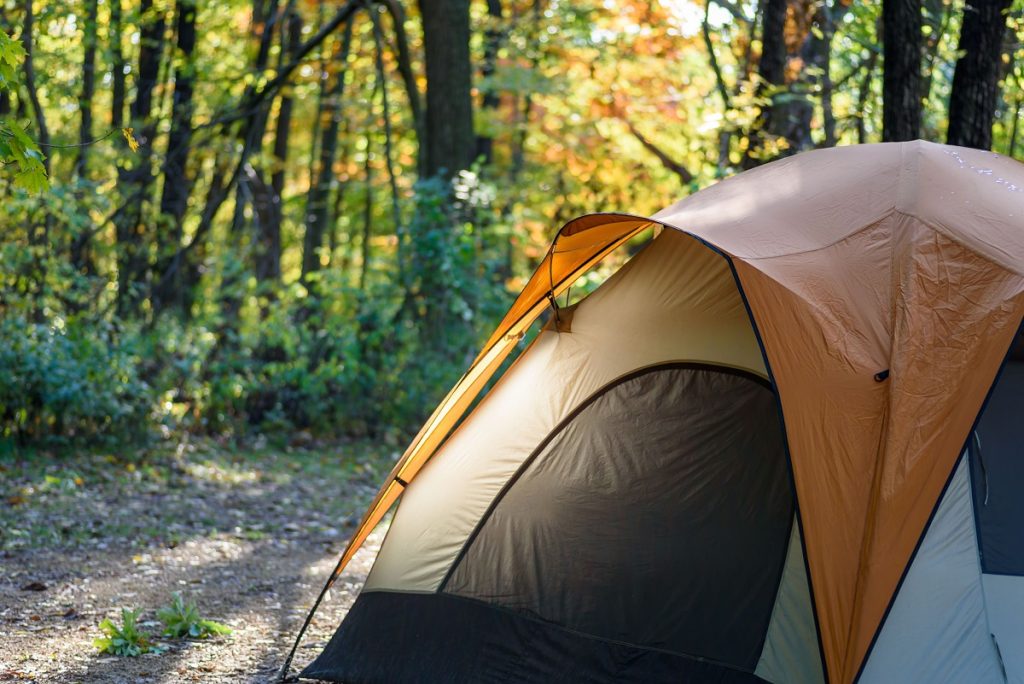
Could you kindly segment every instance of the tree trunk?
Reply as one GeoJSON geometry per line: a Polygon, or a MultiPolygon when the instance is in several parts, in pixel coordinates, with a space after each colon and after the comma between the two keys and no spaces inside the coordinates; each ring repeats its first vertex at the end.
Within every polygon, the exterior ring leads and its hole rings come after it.
{"type": "Polygon", "coordinates": [[[970,0],[965,7],[958,48],[961,55],[956,64],[950,100],[947,142],[950,144],[989,150],[992,145],[992,127],[999,97],[998,83],[1000,71],[1003,40],[1007,30],[1006,15],[1012,0],[970,0]]]}
{"type": "Polygon", "coordinates": [[[306,226],[303,245],[301,278],[304,282],[309,274],[319,269],[320,263],[319,251],[323,244],[324,234],[331,219],[329,215],[329,199],[334,177],[334,166],[342,114],[342,104],[345,88],[346,66],[351,44],[352,22],[348,22],[335,61],[335,77],[321,84],[326,90],[323,96],[321,118],[326,120],[320,151],[320,157],[314,184],[308,198],[306,210],[306,226]]]}
{"type": "Polygon", "coordinates": [[[470,31],[469,0],[418,0],[423,27],[424,55],[427,87],[426,104],[426,147],[423,168],[425,177],[441,176],[449,178],[472,164],[474,151],[473,119],[471,90],[470,31]]]}
{"type": "Polygon", "coordinates": [[[87,0],[84,33],[84,51],[82,73],[82,85],[79,98],[80,128],[78,155],[75,166],[75,175],[81,178],[86,178],[89,146],[92,139],[93,113],[92,109],[95,90],[95,71],[97,40],[98,0],[87,0]]]}
{"type": "Polygon", "coordinates": [[[922,28],[921,0],[883,0],[883,32],[884,54],[883,85],[883,141],[891,142],[913,140],[920,136],[922,109],[921,96],[922,28]]]}
{"type": "MultiPolygon", "coordinates": [[[[498,52],[504,39],[505,32],[502,26],[503,14],[501,0],[487,0],[488,18],[489,24],[484,34],[484,54],[481,69],[483,96],[481,100],[481,110],[491,115],[498,109],[500,99],[495,85],[487,81],[495,74],[498,52]]],[[[489,133],[477,135],[476,142],[476,158],[482,160],[483,164],[490,165],[493,157],[493,136],[489,133]]]]}
{"type": "MultiPolygon", "coordinates": [[[[34,65],[34,21],[35,17],[33,0],[25,0],[25,13],[22,34],[22,43],[26,53],[24,58],[23,69],[25,87],[31,104],[38,134],[38,142],[43,151],[44,158],[43,163],[48,178],[51,173],[51,142],[50,135],[44,112],[39,98],[34,65]]],[[[44,208],[45,216],[42,226],[34,226],[30,232],[30,237],[33,244],[48,245],[52,216],[49,211],[44,208]]]]}
{"type": "MultiPolygon", "coordinates": [[[[163,274],[181,245],[183,237],[183,222],[187,209],[191,186],[186,170],[191,149],[194,82],[194,54],[196,43],[196,0],[176,0],[176,44],[178,61],[174,70],[174,91],[172,103],[172,117],[163,169],[164,178],[160,206],[160,213],[163,224],[158,234],[158,258],[156,274],[163,274]],[[160,239],[165,233],[170,239],[160,239]]],[[[184,293],[179,271],[178,276],[165,283],[162,279],[154,293],[154,309],[159,310],[173,301],[184,314],[188,299],[184,293]]]]}
{"type": "Polygon", "coordinates": [[[821,71],[820,84],[824,135],[823,146],[832,147],[837,144],[836,121],[833,109],[833,84],[831,74],[831,61],[832,45],[834,34],[834,24],[832,10],[828,0],[823,0],[819,10],[818,21],[822,36],[818,42],[818,65],[821,71]]]}
{"type": "MultiPolygon", "coordinates": [[[[262,150],[272,104],[272,99],[248,113],[248,122],[242,126],[240,135],[243,139],[242,152],[235,191],[235,203],[230,230],[233,241],[238,242],[243,234],[246,207],[254,196],[266,185],[261,178],[254,178],[255,170],[250,167],[249,158],[259,156],[262,150]]],[[[278,22],[289,14],[291,2],[283,11],[279,11],[279,0],[253,0],[253,14],[252,37],[258,41],[253,73],[263,73],[267,68],[278,22]]],[[[278,62],[278,73],[285,60],[285,31],[281,31],[281,46],[278,62]]],[[[250,85],[242,99],[244,104],[254,91],[250,85]]],[[[260,220],[260,215],[257,211],[255,219],[260,220]]]]}
{"type": "MultiPolygon", "coordinates": [[[[271,175],[269,215],[266,220],[261,222],[261,230],[257,241],[258,245],[255,268],[257,280],[261,282],[279,280],[281,273],[281,228],[283,220],[283,193],[293,106],[293,100],[290,95],[282,96],[277,117],[273,150],[274,160],[274,169],[271,175]]],[[[302,19],[294,9],[288,19],[286,53],[294,59],[301,42],[302,19]]]]}
{"type": "MultiPolygon", "coordinates": [[[[757,87],[757,95],[762,98],[785,83],[785,67],[787,59],[787,49],[785,41],[785,30],[788,0],[764,0],[762,24],[762,46],[758,69],[760,81],[757,87]]],[[[773,94],[769,103],[764,105],[760,115],[748,137],[748,147],[743,162],[743,168],[750,168],[760,163],[759,152],[766,138],[765,134],[780,128],[777,120],[779,116],[776,110],[776,98],[773,94]]]]}
{"type": "Polygon", "coordinates": [[[145,284],[149,265],[148,238],[143,215],[143,210],[153,178],[152,167],[152,140],[156,132],[156,126],[153,120],[153,98],[158,79],[164,44],[165,16],[153,6],[153,0],[143,0],[140,4],[140,44],[135,96],[129,109],[131,125],[140,144],[134,163],[119,172],[119,178],[126,209],[119,214],[116,226],[118,249],[118,313],[123,316],[134,313],[141,298],[140,286],[145,284]]]}
{"type": "Polygon", "coordinates": [[[111,123],[114,128],[123,128],[126,97],[125,70],[126,65],[123,54],[122,43],[122,15],[121,0],[110,0],[110,40],[112,79],[112,104],[111,123]]]}

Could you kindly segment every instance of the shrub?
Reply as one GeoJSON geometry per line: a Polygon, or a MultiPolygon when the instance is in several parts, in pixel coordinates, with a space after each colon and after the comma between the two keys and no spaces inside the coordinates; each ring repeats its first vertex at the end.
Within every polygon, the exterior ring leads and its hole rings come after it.
{"type": "Polygon", "coordinates": [[[58,317],[46,323],[34,323],[20,317],[0,318],[0,435],[24,440],[45,437],[60,439],[74,438],[92,440],[111,434],[137,435],[152,406],[152,389],[140,378],[138,358],[131,338],[114,337],[107,326],[69,324],[58,317]]]}
{"type": "Polygon", "coordinates": [[[93,644],[100,652],[120,656],[135,657],[145,653],[161,653],[164,649],[154,644],[148,635],[139,631],[137,627],[138,610],[132,610],[122,607],[122,624],[119,628],[111,619],[104,619],[98,626],[105,636],[94,639],[93,644]]]}
{"type": "Polygon", "coordinates": [[[163,632],[164,636],[175,638],[204,638],[214,635],[224,635],[231,634],[232,630],[227,626],[200,616],[197,606],[194,602],[186,602],[179,593],[175,592],[172,596],[172,601],[170,605],[158,610],[157,617],[165,626],[163,632]]]}

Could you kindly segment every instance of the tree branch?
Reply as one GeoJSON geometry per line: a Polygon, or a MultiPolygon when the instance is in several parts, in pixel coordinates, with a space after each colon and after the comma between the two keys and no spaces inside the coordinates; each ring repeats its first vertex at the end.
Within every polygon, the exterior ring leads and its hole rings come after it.
{"type": "Polygon", "coordinates": [[[630,121],[624,117],[621,117],[632,135],[669,170],[676,174],[680,179],[683,185],[688,185],[693,182],[694,178],[693,174],[680,163],[672,159],[661,149],[640,133],[630,121]]]}

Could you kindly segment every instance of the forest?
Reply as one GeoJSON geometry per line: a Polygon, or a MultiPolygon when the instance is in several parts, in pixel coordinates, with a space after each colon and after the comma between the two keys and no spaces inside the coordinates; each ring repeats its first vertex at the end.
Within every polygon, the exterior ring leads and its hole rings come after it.
{"type": "MultiPolygon", "coordinates": [[[[591,211],[647,215],[742,171],[816,148],[921,139],[980,149],[1015,158],[1024,154],[1024,0],[106,0],[0,0],[0,681],[122,682],[276,682],[323,651],[373,565],[404,470],[385,477],[438,399],[459,379],[539,264],[561,225],[591,211]]],[[[571,285],[566,302],[587,295],[641,247],[642,234],[571,285]]],[[[872,368],[869,390],[882,392],[891,371],[872,368]]],[[[785,509],[786,539],[794,513],[785,509]]],[[[632,601],[629,586],[614,598],[632,601]]]]}
{"type": "Polygon", "coordinates": [[[0,437],[5,445],[108,443],[184,432],[237,438],[283,434],[327,438],[406,435],[459,375],[564,222],[583,213],[613,210],[645,215],[719,179],[779,157],[826,146],[922,138],[1017,155],[1021,147],[1024,4],[1015,1],[662,0],[658,2],[527,0],[137,0],[9,0],[0,6],[0,194],[3,204],[0,245],[0,437]]]}

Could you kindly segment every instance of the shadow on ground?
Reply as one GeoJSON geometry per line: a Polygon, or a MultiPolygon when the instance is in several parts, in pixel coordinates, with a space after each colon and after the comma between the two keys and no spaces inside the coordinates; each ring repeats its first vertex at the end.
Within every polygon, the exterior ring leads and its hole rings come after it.
{"type": "MultiPolygon", "coordinates": [[[[286,477],[280,473],[280,458],[269,464],[250,457],[244,462],[250,469],[237,477],[187,478],[172,485],[173,477],[156,487],[98,486],[91,496],[91,504],[74,513],[56,502],[17,504],[25,515],[12,523],[30,529],[54,525],[65,527],[76,518],[90,529],[88,535],[72,529],[3,551],[0,561],[0,681],[129,683],[200,682],[273,682],[296,631],[337,558],[383,467],[293,467],[284,458],[286,477]],[[174,590],[197,602],[203,615],[232,626],[233,635],[200,641],[167,641],[166,653],[130,658],[98,655],[91,641],[100,634],[97,625],[105,616],[119,620],[120,606],[143,608],[142,626],[156,633],[155,608],[168,603],[174,590]],[[117,505],[117,523],[95,522],[96,510],[117,505]]],[[[295,662],[300,667],[314,657],[333,632],[365,578],[382,536],[379,529],[335,586],[310,629],[295,662]]],[[[81,499],[76,493],[65,504],[81,499]]]]}

